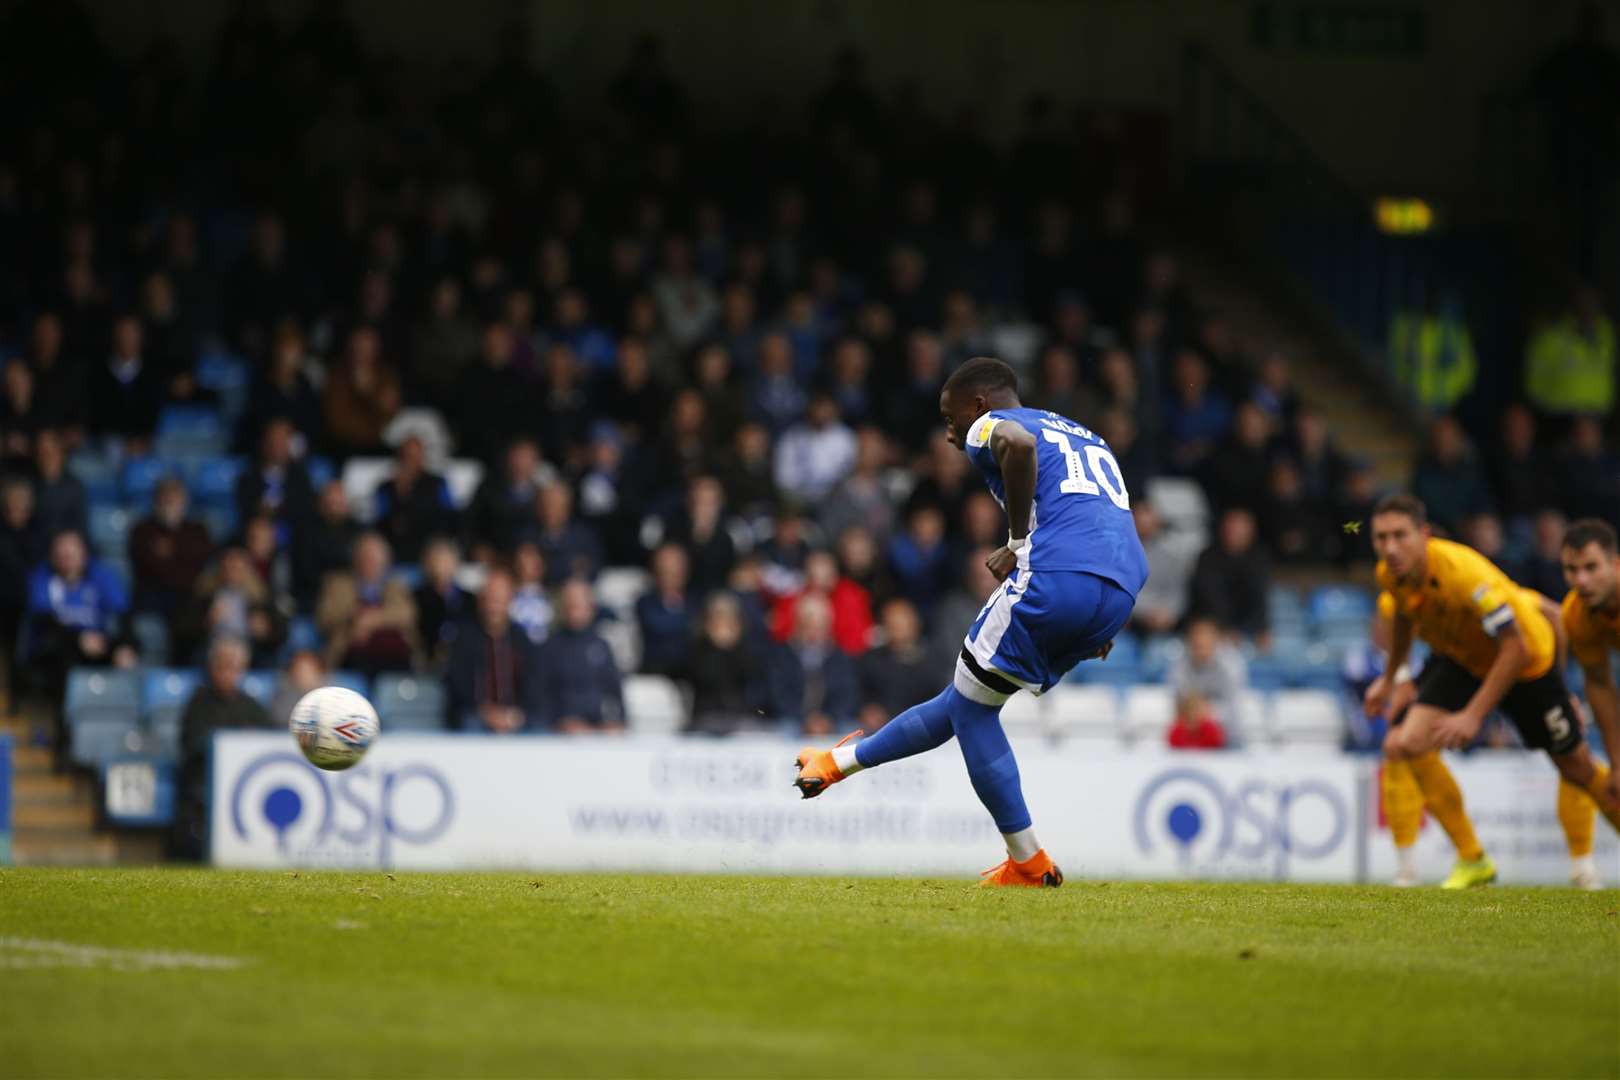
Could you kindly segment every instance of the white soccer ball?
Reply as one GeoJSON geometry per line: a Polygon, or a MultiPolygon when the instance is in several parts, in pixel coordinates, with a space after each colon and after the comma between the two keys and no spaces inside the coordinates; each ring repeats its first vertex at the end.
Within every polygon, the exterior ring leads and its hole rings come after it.
{"type": "Polygon", "coordinates": [[[348,769],[360,761],[379,732],[380,720],[370,701],[357,692],[342,687],[320,687],[304,695],[291,710],[289,727],[301,750],[310,763],[323,770],[338,771],[348,769]]]}

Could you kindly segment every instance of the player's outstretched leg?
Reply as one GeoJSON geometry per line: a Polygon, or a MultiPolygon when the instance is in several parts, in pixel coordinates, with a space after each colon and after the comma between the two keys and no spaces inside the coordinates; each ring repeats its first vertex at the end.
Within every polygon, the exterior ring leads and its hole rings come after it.
{"type": "Polygon", "coordinates": [[[858,730],[828,751],[807,747],[800,751],[797,761],[799,773],[794,782],[804,798],[812,798],[856,771],[934,749],[952,737],[952,728],[946,696],[954,691],[947,689],[934,698],[915,706],[896,717],[873,735],[854,745],[846,745],[858,730]]]}
{"type": "Polygon", "coordinates": [[[1594,892],[1602,887],[1593,854],[1596,808],[1591,796],[1582,788],[1561,777],[1557,801],[1557,814],[1564,832],[1571,860],[1571,884],[1577,888],[1594,892]]]}
{"type": "Polygon", "coordinates": [[[981,884],[993,886],[1011,885],[1056,887],[1062,884],[1062,873],[1037,842],[1022,791],[1017,761],[1000,722],[1001,702],[990,703],[972,700],[953,688],[946,693],[952,723],[974,790],[990,813],[1005,842],[1009,859],[985,872],[981,884]]]}

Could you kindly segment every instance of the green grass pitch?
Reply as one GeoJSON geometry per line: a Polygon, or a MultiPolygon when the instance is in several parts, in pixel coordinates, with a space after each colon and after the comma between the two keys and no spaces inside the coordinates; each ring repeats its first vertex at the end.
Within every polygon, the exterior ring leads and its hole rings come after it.
{"type": "Polygon", "coordinates": [[[169,1076],[1256,1076],[1620,1076],[1620,894],[1501,888],[1460,894],[1379,888],[1071,882],[1060,890],[977,890],[964,881],[476,874],[0,870],[0,1077],[169,1076]],[[175,952],[235,960],[235,966],[198,966],[175,952]]]}

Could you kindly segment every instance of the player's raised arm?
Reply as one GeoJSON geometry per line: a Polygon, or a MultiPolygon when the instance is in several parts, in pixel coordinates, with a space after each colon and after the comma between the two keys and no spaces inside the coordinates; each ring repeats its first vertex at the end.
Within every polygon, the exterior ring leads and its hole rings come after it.
{"type": "Polygon", "coordinates": [[[1009,527],[1009,543],[992,554],[985,565],[999,580],[1004,580],[1017,565],[1018,552],[1028,543],[1029,525],[1037,481],[1037,456],[1034,436],[1016,421],[1000,419],[990,433],[989,447],[1000,470],[1005,488],[1005,506],[1009,527]]]}

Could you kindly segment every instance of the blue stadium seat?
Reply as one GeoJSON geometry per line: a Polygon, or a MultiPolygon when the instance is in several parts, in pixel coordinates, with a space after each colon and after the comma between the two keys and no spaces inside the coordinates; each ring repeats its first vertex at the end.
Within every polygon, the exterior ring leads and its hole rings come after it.
{"type": "Polygon", "coordinates": [[[131,631],[136,641],[142,663],[148,666],[163,666],[169,662],[169,635],[167,623],[162,616],[151,613],[142,613],[134,616],[131,622],[131,631]]]}
{"type": "Polygon", "coordinates": [[[1105,661],[1088,660],[1077,665],[1069,674],[1069,680],[1085,685],[1095,685],[1115,687],[1131,687],[1145,681],[1140,667],[1133,661],[1118,662],[1113,654],[1105,661]]]}
{"type": "Polygon", "coordinates": [[[1280,689],[1287,685],[1294,669],[1292,663],[1286,658],[1274,655],[1257,655],[1248,662],[1248,684],[1253,690],[1268,691],[1280,689]]]}
{"type": "Polygon", "coordinates": [[[120,470],[119,484],[121,497],[125,503],[146,506],[150,504],[153,492],[164,476],[179,471],[173,461],[158,457],[145,456],[128,459],[120,470]]]}
{"type": "Polygon", "coordinates": [[[1314,590],[1310,596],[1309,611],[1311,622],[1319,628],[1350,623],[1363,624],[1373,616],[1375,609],[1375,600],[1373,594],[1364,589],[1349,586],[1324,586],[1314,590]]]}
{"type": "Polygon", "coordinates": [[[119,471],[117,463],[110,457],[91,453],[81,450],[73,455],[69,463],[69,469],[85,487],[88,501],[92,504],[116,502],[119,494],[118,475],[119,471]]]}
{"type": "Polygon", "coordinates": [[[146,671],[146,683],[141,694],[141,709],[146,715],[146,722],[163,751],[177,750],[180,739],[180,717],[199,685],[203,685],[203,673],[193,667],[149,667],[146,671]]]}
{"type": "Polygon", "coordinates": [[[200,506],[234,506],[235,486],[244,466],[242,459],[233,457],[213,457],[199,463],[191,479],[191,490],[194,501],[200,506]]]}
{"type": "Polygon", "coordinates": [[[222,418],[214,407],[198,405],[168,405],[160,413],[155,442],[161,453],[186,453],[203,454],[223,452],[228,443],[228,432],[222,418]]]}
{"type": "Polygon", "coordinates": [[[342,687],[369,696],[370,687],[367,679],[362,673],[348,670],[339,670],[328,673],[325,685],[342,687]]]}
{"type": "Polygon", "coordinates": [[[1138,666],[1142,678],[1145,682],[1158,683],[1163,682],[1167,676],[1169,666],[1184,650],[1183,644],[1174,636],[1165,634],[1153,637],[1141,648],[1138,666]]]}
{"type": "Polygon", "coordinates": [[[74,763],[96,769],[111,759],[139,749],[143,739],[136,718],[132,715],[124,719],[109,717],[82,720],[70,727],[69,734],[69,756],[74,763]]]}
{"type": "Polygon", "coordinates": [[[390,576],[403,582],[407,588],[413,591],[419,587],[423,580],[423,572],[418,564],[401,564],[393,567],[390,576]]]}
{"type": "Polygon", "coordinates": [[[128,535],[136,517],[133,512],[115,504],[94,503],[89,507],[88,522],[89,541],[93,551],[101,555],[124,555],[128,549],[128,535]]]}
{"type": "Polygon", "coordinates": [[[119,669],[87,668],[74,668],[69,674],[64,702],[64,712],[70,725],[80,719],[100,718],[110,715],[138,718],[141,704],[141,681],[138,673],[119,669]]]}
{"type": "Polygon", "coordinates": [[[235,505],[223,505],[221,506],[204,506],[197,509],[195,515],[203,522],[215,543],[223,544],[229,541],[236,534],[238,523],[235,505]]]}
{"type": "Polygon", "coordinates": [[[1295,631],[1303,633],[1307,621],[1305,606],[1297,591],[1291,587],[1278,585],[1271,587],[1268,593],[1268,613],[1269,623],[1274,633],[1285,631],[1295,631]]]}
{"type": "Polygon", "coordinates": [[[289,620],[287,638],[283,650],[288,657],[296,651],[310,650],[319,652],[323,644],[321,636],[313,619],[308,616],[296,616],[289,620]]]}
{"type": "Polygon", "coordinates": [[[384,731],[438,731],[443,729],[447,697],[443,683],[437,679],[397,674],[384,674],[377,679],[373,700],[384,731]]]}
{"type": "Polygon", "coordinates": [[[244,674],[240,687],[243,693],[268,708],[276,690],[279,675],[273,670],[250,670],[244,674]]]}
{"type": "Polygon", "coordinates": [[[304,460],[304,465],[312,486],[317,492],[337,476],[335,465],[330,459],[319,455],[308,455],[304,460]]]}

